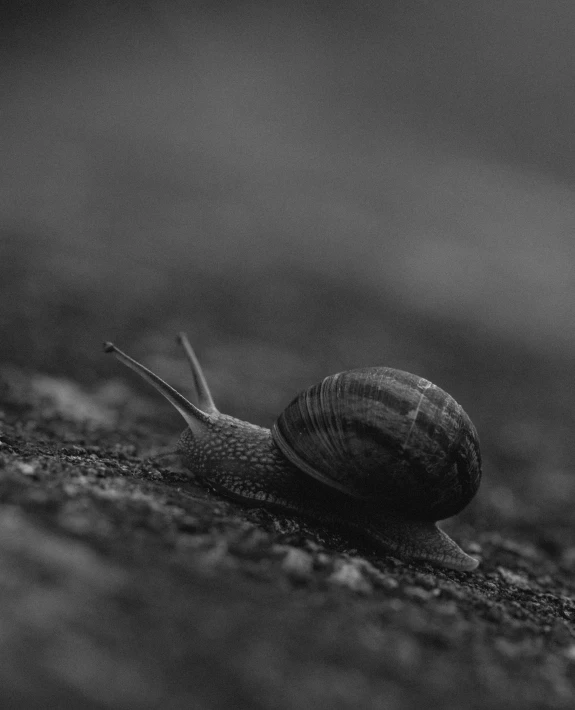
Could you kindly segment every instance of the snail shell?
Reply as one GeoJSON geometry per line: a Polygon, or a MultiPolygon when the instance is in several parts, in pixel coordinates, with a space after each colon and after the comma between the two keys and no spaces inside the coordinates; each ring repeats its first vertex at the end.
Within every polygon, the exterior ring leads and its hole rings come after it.
{"type": "Polygon", "coordinates": [[[436,521],[455,515],[467,505],[476,493],[481,479],[481,460],[477,432],[463,408],[447,393],[427,380],[406,372],[384,367],[374,367],[348,371],[331,376],[297,395],[278,418],[272,429],[272,437],[286,458],[301,470],[326,484],[355,497],[378,502],[383,509],[415,518],[436,521]]]}

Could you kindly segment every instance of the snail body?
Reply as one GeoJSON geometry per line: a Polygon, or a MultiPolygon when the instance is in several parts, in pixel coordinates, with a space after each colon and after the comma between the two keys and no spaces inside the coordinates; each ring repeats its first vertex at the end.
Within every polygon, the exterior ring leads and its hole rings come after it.
{"type": "Polygon", "coordinates": [[[333,375],[298,394],[277,419],[271,431],[218,412],[197,359],[185,336],[179,336],[191,366],[199,405],[195,406],[150,371],[107,342],[104,348],[151,383],[177,408],[188,424],[177,445],[186,466],[218,491],[245,504],[270,507],[362,532],[383,549],[399,557],[463,571],[473,570],[478,563],[436,526],[436,521],[458,514],[476,494],[481,479],[481,460],[477,434],[468,416],[451,396],[427,380],[399,370],[382,367],[353,370],[333,375]]]}

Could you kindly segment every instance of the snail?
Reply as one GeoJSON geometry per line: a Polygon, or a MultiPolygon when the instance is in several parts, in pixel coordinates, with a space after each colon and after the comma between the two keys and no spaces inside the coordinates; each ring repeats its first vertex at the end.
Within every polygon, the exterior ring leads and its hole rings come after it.
{"type": "Polygon", "coordinates": [[[108,342],[103,348],[154,386],[179,412],[189,426],[181,435],[177,449],[186,465],[215,490],[246,505],[269,507],[363,533],[382,550],[400,558],[466,572],[477,568],[478,560],[468,555],[435,524],[460,512],[477,493],[481,477],[481,457],[476,429],[460,405],[448,393],[417,375],[386,367],[363,368],[335,374],[298,394],[280,415],[270,430],[218,412],[200,365],[185,334],[177,337],[191,366],[198,405],[194,405],[155,374],[108,342]]]}

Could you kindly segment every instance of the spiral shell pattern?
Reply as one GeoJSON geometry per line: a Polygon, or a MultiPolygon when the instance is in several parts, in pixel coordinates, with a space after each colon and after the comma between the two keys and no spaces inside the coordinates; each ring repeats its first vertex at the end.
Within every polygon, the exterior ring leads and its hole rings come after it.
{"type": "Polygon", "coordinates": [[[477,432],[463,408],[447,393],[427,380],[409,373],[385,367],[375,367],[348,371],[327,377],[320,383],[300,393],[279,416],[272,430],[273,439],[285,456],[301,470],[331,486],[355,497],[367,499],[383,511],[424,520],[436,521],[455,515],[465,507],[477,492],[481,477],[481,459],[477,432]]]}

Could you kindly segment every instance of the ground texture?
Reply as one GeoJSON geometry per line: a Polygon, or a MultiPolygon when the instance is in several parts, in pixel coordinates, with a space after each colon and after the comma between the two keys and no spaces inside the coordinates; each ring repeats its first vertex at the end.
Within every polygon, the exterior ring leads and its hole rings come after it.
{"type": "MultiPolygon", "coordinates": [[[[0,704],[5,707],[308,709],[402,708],[571,708],[575,706],[575,539],[572,510],[571,374],[567,365],[520,356],[509,343],[493,342],[478,349],[468,330],[454,332],[452,324],[423,327],[412,319],[413,346],[426,347],[439,373],[446,360],[439,355],[456,342],[460,375],[451,376],[451,389],[463,393],[484,441],[485,477],[479,496],[463,514],[443,526],[466,550],[482,559],[478,571],[466,574],[403,563],[335,531],[259,509],[244,509],[208,490],[173,457],[157,455],[174,446],[179,426],[177,419],[153,414],[154,393],[146,400],[132,379],[115,379],[117,362],[90,384],[13,365],[3,367],[0,384],[0,704]],[[433,342],[443,343],[434,359],[433,342]]],[[[230,400],[235,413],[242,408],[241,386],[230,400]]],[[[265,352],[250,345],[254,368],[265,352]]]]}

